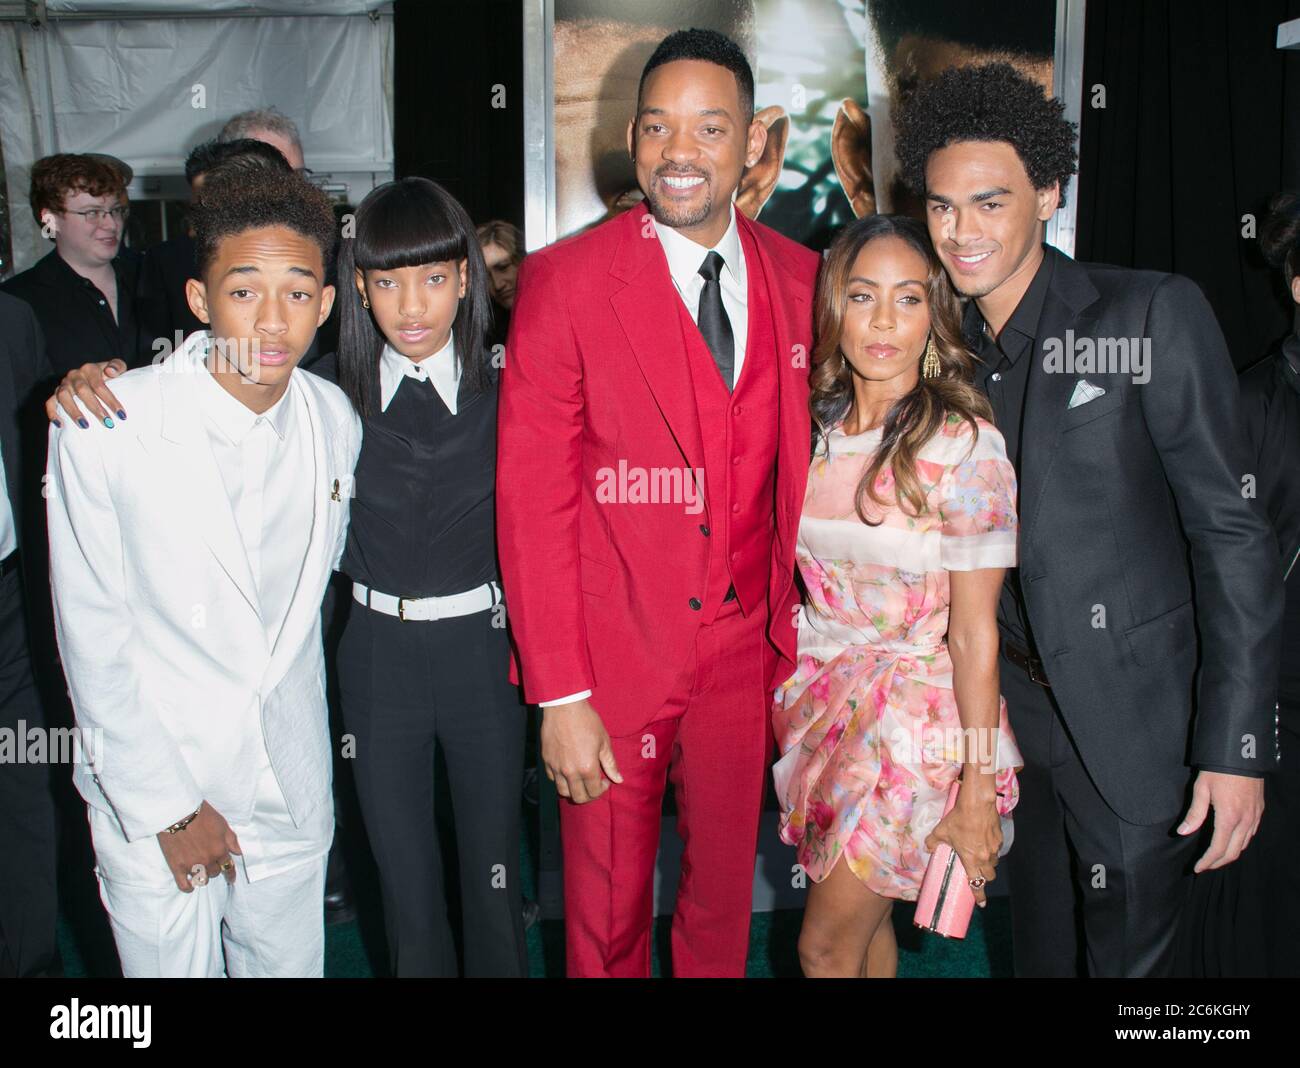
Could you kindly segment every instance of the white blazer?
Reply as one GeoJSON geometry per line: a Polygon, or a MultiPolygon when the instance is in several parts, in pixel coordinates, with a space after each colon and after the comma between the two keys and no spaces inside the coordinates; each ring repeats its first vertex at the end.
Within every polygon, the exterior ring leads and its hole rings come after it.
{"type": "Polygon", "coordinates": [[[51,427],[46,489],[57,638],[76,718],[92,753],[74,768],[74,783],[89,804],[115,816],[129,841],[154,835],[208,801],[232,824],[251,820],[262,743],[295,823],[329,799],[332,770],[321,633],[321,607],[329,573],[339,562],[346,537],[352,476],[361,441],[361,423],[342,391],[315,375],[295,368],[288,388],[305,400],[315,462],[314,515],[306,559],[284,623],[270,648],[243,544],[201,418],[197,391],[203,366],[201,332],[166,362],[128,372],[111,385],[130,416],[113,427],[51,427]]]}

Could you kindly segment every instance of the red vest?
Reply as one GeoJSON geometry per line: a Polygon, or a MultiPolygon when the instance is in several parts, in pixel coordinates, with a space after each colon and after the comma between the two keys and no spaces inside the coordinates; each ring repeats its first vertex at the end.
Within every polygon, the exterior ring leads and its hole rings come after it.
{"type": "Polygon", "coordinates": [[[766,282],[755,246],[742,229],[741,238],[747,265],[747,334],[745,355],[736,387],[729,392],[709,350],[681,300],[677,302],[694,390],[704,450],[704,492],[706,509],[702,519],[710,534],[700,545],[708,554],[706,586],[700,595],[702,623],[712,621],[732,584],[744,615],[763,606],[767,594],[774,527],[775,470],[778,438],[778,374],[775,336],[766,282]]]}

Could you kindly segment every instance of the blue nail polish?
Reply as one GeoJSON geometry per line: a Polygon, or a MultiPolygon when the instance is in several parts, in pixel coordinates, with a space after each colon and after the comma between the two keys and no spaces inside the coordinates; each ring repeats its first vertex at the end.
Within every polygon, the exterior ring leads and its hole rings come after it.
{"type": "Polygon", "coordinates": [[[79,426],[84,429],[88,429],[89,424],[85,418],[80,417],[76,420],[79,426]]]}
{"type": "Polygon", "coordinates": [[[126,417],[126,413],[122,410],[118,409],[116,413],[119,419],[125,421],[126,417]]]}
{"type": "Polygon", "coordinates": [[[110,417],[105,417],[103,420],[105,427],[111,429],[114,425],[110,417]]]}
{"type": "Polygon", "coordinates": [[[57,420],[53,420],[53,425],[61,429],[62,425],[61,421],[57,420]]]}

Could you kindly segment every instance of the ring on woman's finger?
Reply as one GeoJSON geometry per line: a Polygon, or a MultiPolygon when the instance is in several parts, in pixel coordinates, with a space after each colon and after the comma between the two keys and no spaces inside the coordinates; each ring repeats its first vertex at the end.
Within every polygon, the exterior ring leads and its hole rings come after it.
{"type": "Polygon", "coordinates": [[[200,887],[206,885],[208,881],[208,875],[205,866],[201,864],[195,864],[190,870],[187,876],[192,885],[200,887]]]}
{"type": "Polygon", "coordinates": [[[219,866],[222,873],[230,871],[234,866],[233,859],[228,856],[228,857],[221,862],[219,866]]]}
{"type": "Polygon", "coordinates": [[[987,880],[981,875],[979,875],[969,880],[969,884],[972,888],[977,889],[981,888],[985,885],[987,880]]]}

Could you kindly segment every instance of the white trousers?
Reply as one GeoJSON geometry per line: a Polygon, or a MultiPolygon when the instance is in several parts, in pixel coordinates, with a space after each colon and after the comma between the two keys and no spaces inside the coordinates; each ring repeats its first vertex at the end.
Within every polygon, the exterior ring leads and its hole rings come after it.
{"type": "Polygon", "coordinates": [[[327,861],[334,830],[332,796],[326,789],[318,806],[296,827],[284,805],[268,761],[264,760],[251,823],[233,826],[244,855],[234,856],[236,877],[233,885],[220,875],[187,894],[178,889],[155,836],[128,843],[114,817],[91,805],[89,815],[101,898],[110,920],[125,977],[322,977],[324,969],[324,885],[327,861]]]}
{"type": "MultiPolygon", "coordinates": [[[[96,867],[101,899],[109,916],[123,973],[128,978],[270,977],[319,978],[324,974],[324,931],[323,900],[327,855],[250,883],[241,870],[234,884],[219,876],[189,893],[179,891],[169,873],[167,885],[140,885],[106,877],[101,863],[96,867]]],[[[145,841],[160,854],[157,843],[145,841]]]]}

